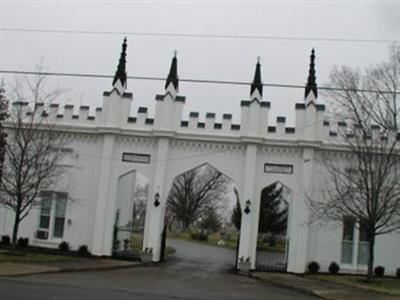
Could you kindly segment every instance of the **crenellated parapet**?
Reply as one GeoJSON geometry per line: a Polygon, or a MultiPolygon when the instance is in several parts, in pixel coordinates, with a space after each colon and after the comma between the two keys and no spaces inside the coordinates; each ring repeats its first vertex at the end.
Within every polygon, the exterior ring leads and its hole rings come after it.
{"type": "Polygon", "coordinates": [[[259,102],[246,100],[241,102],[241,122],[233,122],[233,115],[229,113],[218,114],[213,112],[209,112],[202,114],[198,112],[190,112],[187,119],[182,117],[182,112],[185,98],[181,96],[171,97],[169,93],[162,96],[157,94],[155,104],[155,117],[149,116],[149,107],[139,107],[135,113],[129,114],[132,98],[130,92],[119,95],[115,92],[106,92],[103,99],[103,107],[92,108],[88,106],[76,106],[69,104],[63,106],[56,104],[46,105],[42,103],[36,103],[35,108],[25,102],[13,103],[13,109],[22,111],[27,117],[34,114],[44,120],[68,127],[81,127],[94,129],[108,127],[121,130],[136,130],[152,132],[166,131],[174,134],[213,135],[217,136],[258,138],[261,142],[264,139],[295,140],[304,140],[307,136],[309,140],[336,141],[339,134],[335,133],[336,128],[341,129],[346,128],[343,122],[339,122],[336,127],[332,127],[333,123],[323,119],[325,106],[319,105],[306,107],[304,103],[296,104],[296,126],[288,126],[286,116],[278,116],[275,120],[267,122],[271,103],[263,101],[259,102]],[[314,117],[313,121],[305,123],[311,113],[314,117]]]}
{"type": "MultiPolygon", "coordinates": [[[[256,107],[267,116],[271,106],[271,102],[255,102],[241,101],[242,114],[241,123],[232,122],[233,116],[229,113],[217,114],[213,112],[209,112],[202,114],[198,112],[190,112],[187,119],[182,119],[182,106],[184,101],[176,101],[179,106],[179,110],[172,110],[176,113],[176,122],[171,129],[167,123],[163,130],[172,132],[176,135],[183,134],[236,137],[250,137],[268,140],[283,140],[316,141],[326,143],[339,144],[344,142],[346,138],[351,138],[358,126],[345,121],[330,120],[325,118],[325,106],[321,104],[307,106],[303,103],[296,103],[295,108],[295,126],[288,126],[286,116],[279,116],[272,122],[259,124],[250,122],[251,106],[256,107]],[[249,128],[255,128],[256,130],[249,135],[249,128]]],[[[44,120],[71,127],[89,127],[93,128],[104,127],[105,116],[107,112],[102,107],[92,108],[85,106],[76,107],[69,104],[63,106],[56,104],[46,105],[42,103],[36,103],[34,108],[26,102],[16,102],[12,104],[12,111],[19,110],[28,117],[34,114],[44,120]]],[[[126,118],[121,121],[119,126],[112,127],[123,130],[157,132],[161,129],[157,125],[157,119],[149,116],[147,107],[139,107],[133,115],[126,114],[126,118]]],[[[381,127],[372,125],[372,135],[381,134],[381,127]]],[[[185,97],[177,96],[179,100],[185,97]]]]}
{"type": "Polygon", "coordinates": [[[180,131],[187,133],[193,132],[193,133],[216,134],[224,134],[231,135],[235,132],[240,131],[240,124],[232,124],[232,114],[226,113],[223,114],[220,119],[223,121],[217,121],[217,114],[212,112],[205,113],[205,121],[200,121],[200,119],[203,119],[198,112],[189,112],[189,120],[182,120],[180,126],[180,131]]]}
{"type": "MultiPolygon", "coordinates": [[[[130,110],[130,94],[117,95],[113,93],[104,93],[103,107],[94,108],[87,106],[76,106],[69,104],[63,106],[56,104],[46,106],[42,103],[36,103],[35,114],[43,120],[70,127],[99,128],[111,128],[119,130],[136,130],[152,132],[169,132],[174,135],[179,134],[208,135],[257,138],[261,140],[266,139],[303,140],[308,127],[320,128],[320,131],[315,131],[315,139],[330,138],[327,122],[322,121],[324,105],[315,106],[320,120],[311,125],[303,122],[308,112],[304,105],[296,105],[296,126],[288,126],[286,116],[279,116],[274,120],[267,122],[271,102],[241,101],[241,122],[233,122],[233,115],[229,113],[218,114],[213,112],[202,113],[196,112],[190,112],[188,118],[184,118],[182,113],[185,97],[177,96],[173,100],[169,94],[163,96],[159,95],[156,96],[154,117],[149,115],[149,108],[141,106],[132,114],[127,115],[130,110]],[[112,101],[116,101],[111,110],[109,105],[112,101]],[[169,113],[165,106],[170,108],[169,113]],[[168,104],[162,101],[169,101],[168,104]]],[[[27,116],[32,115],[34,109],[26,103],[13,103],[14,108],[20,107],[27,116]]]]}
{"type": "Polygon", "coordinates": [[[27,116],[34,115],[60,125],[79,128],[92,129],[98,132],[104,131],[131,132],[139,131],[144,134],[167,136],[197,136],[203,139],[208,136],[216,138],[232,138],[253,143],[261,143],[272,140],[282,140],[302,142],[333,143],[341,143],[347,135],[351,135],[352,125],[342,121],[338,122],[325,119],[325,105],[317,101],[318,92],[317,88],[315,66],[315,52],[313,49],[310,58],[310,68],[303,101],[295,104],[295,119],[294,126],[288,126],[286,116],[278,116],[274,121],[270,117],[270,111],[275,102],[263,101],[263,84],[261,78],[261,68],[260,59],[257,60],[253,81],[250,86],[249,99],[240,101],[240,122],[233,122],[233,115],[228,112],[218,115],[214,112],[208,112],[202,115],[198,112],[190,112],[188,118],[183,118],[183,109],[187,99],[179,94],[178,60],[175,52],[166,80],[164,93],[155,95],[154,108],[154,116],[149,115],[149,108],[141,106],[131,114],[131,106],[134,102],[133,93],[127,92],[126,57],[127,44],[125,39],[123,45],[120,59],[111,90],[103,93],[102,107],[93,108],[86,106],[76,106],[69,104],[62,106],[56,103],[49,104],[37,103],[33,106],[26,102],[19,102],[13,103],[12,112],[18,111],[27,116]]]}
{"type": "MultiPolygon", "coordinates": [[[[354,138],[355,134],[360,128],[359,124],[355,124],[344,121],[334,121],[324,120],[322,124],[321,138],[324,142],[332,144],[341,144],[345,142],[354,138]]],[[[380,138],[385,139],[384,128],[378,125],[371,125],[371,129],[370,136],[367,136],[367,138],[374,138],[372,139],[380,138]]],[[[359,133],[357,136],[361,136],[359,133]]]]}
{"type": "Polygon", "coordinates": [[[80,106],[76,109],[74,105],[68,104],[63,107],[57,103],[51,103],[49,106],[44,103],[36,103],[33,105],[27,102],[13,102],[12,105],[12,109],[11,114],[15,115],[18,111],[23,114],[26,119],[33,116],[35,119],[39,120],[53,123],[58,124],[64,124],[82,126],[80,125],[100,124],[102,108],[95,108],[95,114],[89,114],[90,108],[89,106],[80,106]]]}

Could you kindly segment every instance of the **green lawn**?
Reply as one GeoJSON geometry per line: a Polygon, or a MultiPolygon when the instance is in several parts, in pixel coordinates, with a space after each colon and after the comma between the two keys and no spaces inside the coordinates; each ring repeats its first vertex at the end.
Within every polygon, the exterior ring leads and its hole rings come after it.
{"type": "Polygon", "coordinates": [[[392,295],[400,295],[400,278],[377,278],[375,282],[371,283],[365,282],[365,276],[336,275],[309,275],[310,278],[314,278],[320,280],[331,282],[355,286],[362,288],[367,289],[378,292],[380,292],[392,295]]]}
{"type": "MultiPolygon", "coordinates": [[[[140,253],[142,252],[142,243],[143,237],[144,236],[140,235],[133,234],[131,238],[131,251],[136,255],[139,257],[140,257],[140,253]]],[[[172,247],[167,246],[166,249],[166,253],[167,255],[171,255],[175,253],[176,251],[176,249],[172,247]]]]}
{"type": "MultiPolygon", "coordinates": [[[[169,232],[167,236],[167,238],[171,238],[176,239],[189,241],[204,244],[218,246],[217,244],[220,239],[221,241],[221,239],[218,233],[210,234],[207,241],[201,241],[194,239],[191,238],[190,232],[184,232],[180,234],[176,234],[171,232],[169,232]]],[[[232,237],[232,238],[228,240],[224,240],[225,244],[224,246],[219,246],[222,247],[236,249],[237,245],[237,242],[236,237],[232,237]]]]}
{"type": "MultiPolygon", "coordinates": [[[[221,238],[219,234],[217,233],[210,234],[207,241],[201,241],[191,238],[190,232],[184,232],[180,234],[169,232],[168,237],[170,238],[189,241],[204,244],[218,246],[217,244],[221,238]]],[[[259,241],[257,247],[257,249],[265,251],[276,252],[285,252],[285,245],[280,244],[274,247],[269,246],[268,243],[263,243],[259,241]]],[[[237,236],[233,236],[228,240],[223,240],[226,244],[223,246],[218,247],[223,247],[227,248],[236,249],[237,245],[237,236]]]]}
{"type": "Polygon", "coordinates": [[[13,253],[7,250],[0,250],[0,263],[6,262],[29,263],[36,262],[34,263],[46,262],[59,261],[72,260],[76,260],[83,259],[77,257],[46,254],[45,254],[18,252],[13,253]]]}

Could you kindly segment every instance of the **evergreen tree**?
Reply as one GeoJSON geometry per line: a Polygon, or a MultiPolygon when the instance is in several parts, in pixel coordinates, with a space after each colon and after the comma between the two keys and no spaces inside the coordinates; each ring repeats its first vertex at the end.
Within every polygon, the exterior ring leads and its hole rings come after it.
{"type": "Polygon", "coordinates": [[[273,236],[286,233],[287,222],[288,216],[288,206],[284,198],[283,187],[282,185],[276,183],[269,186],[264,189],[261,194],[260,215],[259,223],[259,227],[258,231],[264,233],[269,233],[273,236]]]}
{"type": "Polygon", "coordinates": [[[205,216],[200,223],[200,228],[207,231],[212,232],[218,232],[221,228],[222,224],[221,221],[221,217],[212,209],[210,209],[205,215],[205,216]]]}

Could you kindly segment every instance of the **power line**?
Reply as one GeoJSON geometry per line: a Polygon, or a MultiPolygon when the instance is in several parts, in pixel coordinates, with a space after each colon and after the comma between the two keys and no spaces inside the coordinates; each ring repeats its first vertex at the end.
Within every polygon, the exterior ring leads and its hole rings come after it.
{"type": "Polygon", "coordinates": [[[215,34],[180,33],[174,32],[169,33],[155,32],[143,32],[121,31],[106,31],[84,30],[72,30],[50,29],[13,28],[8,27],[4,28],[0,28],[0,31],[9,32],[43,33],[79,34],[109,35],[130,35],[139,36],[162,37],[196,38],[226,39],[238,39],[261,40],[270,40],[293,41],[304,41],[327,42],[336,42],[359,43],[381,43],[379,44],[395,43],[400,42],[400,40],[360,38],[341,38],[309,37],[305,36],[301,37],[295,36],[278,36],[270,35],[272,36],[260,35],[239,35],[215,34]]]}
{"type": "MultiPolygon", "coordinates": [[[[113,75],[82,73],[47,72],[25,71],[11,70],[0,70],[0,73],[6,74],[29,75],[57,76],[66,77],[76,77],[95,78],[104,79],[113,78],[113,75]]],[[[235,81],[218,80],[198,79],[179,79],[180,82],[194,83],[197,84],[210,84],[233,85],[251,85],[251,82],[235,81]]],[[[334,87],[322,86],[317,88],[320,90],[337,91],[360,92],[366,93],[389,94],[400,94],[400,90],[399,92],[384,90],[362,89],[349,89],[334,87]]],[[[263,86],[277,88],[282,88],[303,89],[306,87],[303,85],[290,84],[280,83],[263,83],[263,86]]],[[[128,79],[140,80],[157,81],[164,81],[167,79],[163,77],[139,76],[127,76],[128,79]]]]}

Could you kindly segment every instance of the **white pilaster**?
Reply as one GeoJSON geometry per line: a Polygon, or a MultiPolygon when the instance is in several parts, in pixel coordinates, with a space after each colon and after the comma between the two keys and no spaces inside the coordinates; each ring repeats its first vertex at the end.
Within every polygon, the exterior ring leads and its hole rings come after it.
{"type": "Polygon", "coordinates": [[[310,92],[306,99],[305,100],[305,108],[303,116],[303,123],[301,128],[299,128],[300,132],[301,134],[302,132],[302,138],[305,140],[315,140],[316,138],[316,130],[322,121],[317,119],[318,115],[317,113],[317,109],[316,98],[313,92],[310,92]]]}
{"type": "Polygon", "coordinates": [[[114,212],[107,211],[107,202],[109,201],[110,181],[110,172],[111,168],[112,156],[114,145],[114,135],[110,134],[105,134],[103,138],[102,153],[101,152],[100,170],[97,194],[97,199],[95,212],[94,227],[93,239],[92,244],[92,253],[96,255],[111,255],[112,249],[105,248],[104,245],[106,226],[107,215],[111,215],[111,219],[114,215],[114,212]]]}
{"type": "Polygon", "coordinates": [[[106,209],[107,213],[104,221],[103,246],[104,252],[112,253],[113,243],[113,236],[114,230],[115,220],[117,209],[117,196],[119,175],[114,172],[112,168],[108,171],[111,175],[109,175],[109,183],[108,196],[106,205],[106,209]]]}
{"type": "MultiPolygon", "coordinates": [[[[258,136],[261,137],[265,136],[268,124],[268,118],[270,107],[270,102],[263,102],[257,100],[257,96],[254,100],[250,101],[242,101],[241,106],[241,124],[243,135],[248,136],[254,137],[258,136]]],[[[259,94],[258,91],[253,94],[259,94]]]]}
{"type": "Polygon", "coordinates": [[[241,198],[242,221],[241,225],[240,236],[239,253],[238,258],[243,257],[246,259],[250,256],[251,268],[254,270],[255,266],[257,235],[254,240],[253,230],[257,231],[258,227],[256,215],[258,210],[255,207],[255,194],[254,196],[255,185],[257,150],[257,146],[254,144],[247,144],[245,161],[244,174],[243,194],[241,198]],[[250,200],[250,211],[247,215],[244,211],[246,207],[246,202],[250,200]]]}
{"type": "Polygon", "coordinates": [[[293,213],[291,216],[291,228],[289,244],[288,271],[296,273],[304,273],[306,268],[308,241],[309,225],[308,227],[309,215],[309,211],[306,203],[307,199],[306,195],[312,193],[313,186],[312,185],[312,174],[314,162],[314,152],[313,148],[304,148],[302,158],[303,162],[301,172],[301,176],[299,188],[295,193],[293,199],[293,213]]]}
{"type": "Polygon", "coordinates": [[[166,202],[168,194],[167,188],[164,184],[166,171],[167,158],[168,156],[169,142],[168,138],[159,138],[158,145],[157,157],[155,158],[154,179],[148,201],[146,215],[146,219],[149,218],[150,222],[146,222],[144,242],[144,248],[152,248],[153,254],[153,261],[160,261],[161,241],[161,237],[164,225],[164,219],[166,202]],[[160,204],[157,208],[154,204],[154,197],[157,192],[160,195],[159,200],[160,204]]]}
{"type": "Polygon", "coordinates": [[[355,226],[354,225],[353,232],[353,236],[352,259],[352,265],[355,270],[357,270],[358,266],[358,261],[359,235],[359,229],[355,226]]]}
{"type": "Polygon", "coordinates": [[[117,127],[121,128],[126,124],[130,111],[130,107],[133,97],[131,93],[127,93],[119,94],[115,88],[110,92],[105,92],[103,95],[103,101],[102,118],[101,123],[108,127],[117,127]]]}
{"type": "Polygon", "coordinates": [[[179,128],[182,116],[183,107],[185,100],[185,98],[181,96],[177,96],[177,91],[173,87],[172,82],[168,87],[166,91],[165,95],[156,95],[156,101],[154,127],[156,130],[167,131],[175,131],[179,128]]]}

